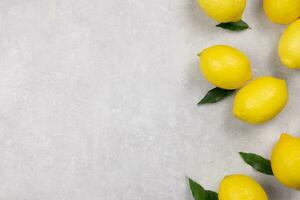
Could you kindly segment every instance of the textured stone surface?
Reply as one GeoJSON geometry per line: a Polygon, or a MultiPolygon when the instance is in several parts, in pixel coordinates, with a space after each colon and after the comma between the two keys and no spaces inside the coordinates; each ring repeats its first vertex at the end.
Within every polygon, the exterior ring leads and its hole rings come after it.
{"type": "Polygon", "coordinates": [[[231,33],[214,27],[215,23],[202,13],[193,0],[25,0],[1,0],[0,6],[0,199],[11,200],[154,200],[188,200],[192,198],[186,183],[186,176],[192,177],[208,189],[216,190],[220,179],[230,173],[244,173],[252,176],[266,187],[271,200],[296,200],[300,198],[300,193],[284,188],[271,177],[261,175],[253,171],[240,160],[238,151],[256,152],[269,157],[272,145],[284,130],[298,135],[300,126],[298,121],[300,108],[298,104],[300,98],[298,72],[282,68],[276,53],[277,40],[285,26],[271,24],[265,17],[259,0],[249,1],[244,18],[253,29],[240,33],[231,33]],[[197,107],[196,103],[212,86],[205,81],[198,71],[197,53],[202,49],[214,44],[231,44],[248,54],[253,64],[254,76],[275,75],[287,79],[290,91],[290,100],[286,108],[276,119],[262,126],[249,126],[231,117],[232,97],[215,105],[197,107]]]}

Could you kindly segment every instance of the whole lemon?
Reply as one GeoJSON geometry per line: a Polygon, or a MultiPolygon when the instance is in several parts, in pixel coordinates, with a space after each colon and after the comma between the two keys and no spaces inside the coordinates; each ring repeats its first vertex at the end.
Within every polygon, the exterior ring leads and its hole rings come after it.
{"type": "Polygon", "coordinates": [[[207,48],[200,53],[200,69],[203,75],[209,82],[218,87],[225,89],[234,89],[242,87],[246,81],[250,80],[252,76],[251,69],[251,65],[249,60],[246,55],[237,49],[229,46],[223,45],[218,45],[207,48]]]}
{"type": "Polygon", "coordinates": [[[287,134],[282,134],[278,142],[274,147],[272,153],[271,164],[274,175],[281,183],[288,187],[300,190],[300,138],[296,138],[291,136],[287,134]]]}
{"type": "Polygon", "coordinates": [[[263,188],[256,181],[249,177],[244,175],[233,175],[225,177],[222,181],[221,181],[219,189],[219,200],[268,200],[268,198],[263,188]]]}
{"type": "MultiPolygon", "coordinates": [[[[279,42],[279,46],[278,50],[281,61],[284,65],[290,68],[295,68],[299,69],[300,67],[300,19],[298,19],[290,25],[284,33],[283,33],[279,42]]],[[[299,5],[300,7],[300,3],[299,1],[299,5]]]]}
{"type": "Polygon", "coordinates": [[[272,22],[282,24],[287,24],[297,19],[300,15],[300,0],[264,0],[263,3],[264,10],[267,16],[272,22]]]}
{"type": "Polygon", "coordinates": [[[287,102],[288,98],[288,92],[285,80],[283,80],[272,77],[261,77],[251,82],[240,90],[235,97],[234,101],[233,112],[235,116],[242,120],[252,124],[259,124],[267,121],[271,119],[279,113],[283,109],[287,102]]]}
{"type": "Polygon", "coordinates": [[[246,4],[246,0],[197,0],[197,1],[199,5],[204,11],[207,15],[216,21],[219,22],[223,23],[228,22],[236,22],[240,20],[241,20],[246,4]]]}

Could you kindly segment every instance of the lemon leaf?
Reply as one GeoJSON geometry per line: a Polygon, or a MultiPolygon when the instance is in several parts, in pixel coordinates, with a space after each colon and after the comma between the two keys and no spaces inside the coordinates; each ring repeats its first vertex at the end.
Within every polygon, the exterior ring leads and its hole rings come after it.
{"type": "Polygon", "coordinates": [[[208,196],[206,192],[202,186],[196,182],[189,178],[189,185],[193,196],[195,200],[208,200],[207,196],[208,196]]]}
{"type": "Polygon", "coordinates": [[[245,162],[256,170],[262,173],[269,175],[273,175],[273,172],[271,166],[271,161],[266,159],[259,155],[251,153],[247,153],[241,152],[239,153],[242,158],[245,162]]]}
{"type": "Polygon", "coordinates": [[[241,20],[237,22],[233,22],[221,23],[217,25],[216,26],[220,28],[226,29],[232,31],[242,31],[247,29],[250,28],[248,24],[242,20],[241,20]]]}
{"type": "Polygon", "coordinates": [[[215,103],[220,101],[233,93],[236,90],[228,90],[216,87],[216,88],[209,90],[207,94],[205,96],[198,104],[198,105],[211,103],[215,103]]]}
{"type": "Polygon", "coordinates": [[[189,178],[189,185],[193,196],[195,200],[218,200],[218,194],[216,192],[208,190],[205,190],[201,185],[189,178]]]}
{"type": "Polygon", "coordinates": [[[218,200],[218,194],[216,192],[208,190],[206,190],[207,196],[208,196],[208,200],[218,200]]]}

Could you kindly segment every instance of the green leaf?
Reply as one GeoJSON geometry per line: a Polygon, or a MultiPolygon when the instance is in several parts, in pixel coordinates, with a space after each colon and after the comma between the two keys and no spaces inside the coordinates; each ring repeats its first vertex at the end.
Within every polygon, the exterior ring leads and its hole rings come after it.
{"type": "Polygon", "coordinates": [[[218,200],[218,194],[216,192],[208,190],[206,190],[207,196],[208,196],[208,200],[218,200]]]}
{"type": "Polygon", "coordinates": [[[189,178],[189,182],[190,188],[192,192],[192,194],[195,200],[218,200],[218,194],[216,192],[208,190],[205,190],[201,185],[189,178]]]}
{"type": "Polygon", "coordinates": [[[245,22],[241,20],[237,22],[233,22],[221,23],[215,26],[232,31],[242,31],[246,29],[250,28],[248,24],[245,22]]]}
{"type": "Polygon", "coordinates": [[[203,187],[191,179],[189,177],[189,185],[193,196],[195,200],[208,200],[208,196],[206,192],[203,187]]]}
{"type": "Polygon", "coordinates": [[[209,90],[207,94],[205,96],[198,104],[198,105],[211,103],[215,103],[220,101],[226,97],[234,93],[235,90],[229,90],[223,89],[216,87],[216,88],[209,90]]]}
{"type": "Polygon", "coordinates": [[[256,154],[251,153],[247,153],[241,152],[239,153],[242,158],[247,164],[251,166],[256,170],[262,173],[269,175],[273,175],[272,168],[271,169],[271,164],[270,160],[268,160],[264,158],[263,157],[256,154]]]}

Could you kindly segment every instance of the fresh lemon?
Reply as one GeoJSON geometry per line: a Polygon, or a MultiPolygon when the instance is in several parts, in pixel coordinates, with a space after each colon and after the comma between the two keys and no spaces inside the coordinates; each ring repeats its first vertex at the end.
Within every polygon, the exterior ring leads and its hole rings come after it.
{"type": "Polygon", "coordinates": [[[233,175],[225,177],[222,181],[221,181],[219,189],[219,200],[268,200],[268,198],[263,188],[256,181],[249,177],[244,175],[233,175]]]}
{"type": "Polygon", "coordinates": [[[287,24],[297,19],[300,15],[300,0],[263,0],[263,5],[265,12],[267,16],[272,22],[282,24],[287,24]]]}
{"type": "Polygon", "coordinates": [[[271,119],[279,113],[283,109],[287,102],[288,98],[288,92],[285,80],[283,80],[272,77],[261,77],[251,82],[240,90],[235,97],[233,109],[233,112],[235,116],[242,120],[252,124],[259,124],[267,121],[271,119]]]}
{"type": "Polygon", "coordinates": [[[246,81],[250,80],[252,76],[251,69],[251,65],[249,60],[246,55],[237,49],[229,46],[221,45],[218,45],[207,48],[200,53],[200,69],[205,78],[211,83],[216,86],[225,89],[234,89],[242,87],[246,81]]]}
{"type": "Polygon", "coordinates": [[[227,22],[236,22],[240,20],[241,20],[246,4],[246,0],[197,0],[197,1],[199,5],[204,11],[207,15],[218,22],[224,23],[227,22]]]}
{"type": "MultiPolygon", "coordinates": [[[[299,69],[300,67],[300,19],[298,19],[298,20],[292,23],[283,34],[280,39],[278,52],[281,60],[284,65],[290,68],[295,68],[299,69]]],[[[299,1],[299,5],[300,7],[300,3],[299,1]]]]}
{"type": "Polygon", "coordinates": [[[272,169],[273,172],[275,177],[283,184],[288,187],[300,190],[300,138],[296,138],[291,136],[287,134],[282,134],[279,141],[278,142],[274,147],[272,153],[272,157],[271,161],[272,169]]]}

